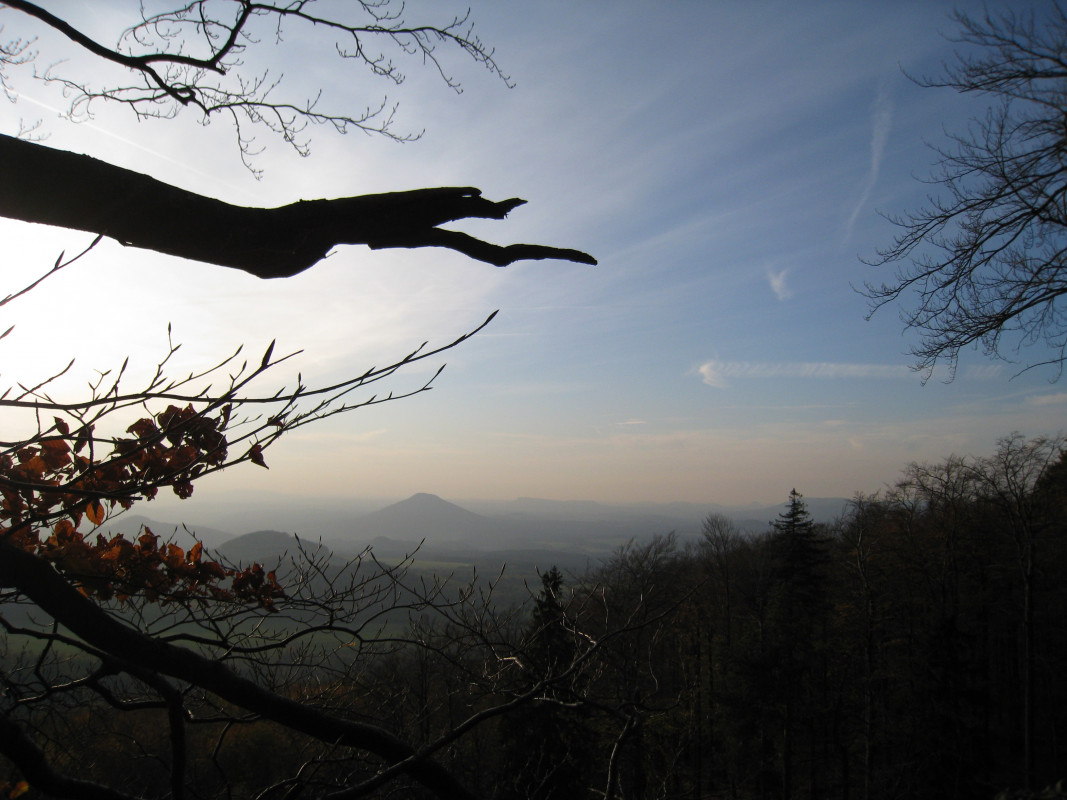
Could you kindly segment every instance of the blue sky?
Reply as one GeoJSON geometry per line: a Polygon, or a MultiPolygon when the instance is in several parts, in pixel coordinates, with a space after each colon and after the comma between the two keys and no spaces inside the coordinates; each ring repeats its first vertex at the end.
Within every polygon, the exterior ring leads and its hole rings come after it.
{"type": "MultiPolygon", "coordinates": [[[[488,330],[452,353],[433,392],[296,431],[269,453],[270,471],[242,467],[199,485],[198,496],[220,499],[241,489],[282,494],[399,498],[424,490],[452,499],[528,496],[615,501],[778,502],[794,487],[808,496],[846,496],[883,487],[909,462],[988,451],[1007,433],[1054,434],[1062,428],[1067,390],[1049,371],[1027,371],[967,351],[954,381],[923,380],[908,368],[913,339],[890,308],[865,322],[866,301],[852,288],[879,275],[859,260],[890,240],[894,229],[877,212],[902,212],[922,202],[934,144],[984,109],[979,100],[913,86],[901,71],[934,72],[951,53],[951,3],[754,2],[471,2],[471,18],[516,84],[512,90],[458,57],[449,63],[465,89],[457,96],[414,63],[398,91],[401,125],[426,134],[410,145],[316,129],[308,160],[264,134],[259,183],[243,169],[225,123],[202,127],[193,118],[138,124],[120,109],[98,108],[94,120],[75,125],[55,118],[60,96],[23,77],[18,104],[0,103],[0,125],[11,134],[20,120],[41,119],[51,146],[85,152],[231,202],[272,205],[310,198],[441,185],[475,185],[494,200],[518,195],[530,201],[504,222],[467,223],[464,229],[500,242],[526,241],[582,248],[601,259],[598,267],[536,261],[499,270],[444,251],[376,252],[349,246],[300,277],[274,282],[109,244],[4,312],[16,331],[0,344],[4,385],[38,379],[77,357],[71,391],[127,356],[144,371],[164,352],[168,321],[183,346],[177,368],[189,370],[244,344],[255,354],[277,337],[279,349],[305,351],[279,382],[300,370],[307,381],[327,382],[403,354],[423,341],[445,343],[500,309],[488,330]]],[[[281,52],[290,93],[324,88],[323,103],[358,105],[377,102],[384,88],[319,57],[327,46],[293,35],[281,52]]],[[[1,221],[8,291],[50,266],[60,250],[85,246],[87,236],[1,221]]],[[[103,40],[112,40],[121,26],[104,3],[61,4],[103,40]]],[[[408,5],[411,19],[426,13],[443,22],[468,6],[441,1],[408,5]]],[[[17,13],[4,11],[5,35],[34,33],[17,13]]],[[[71,53],[41,35],[42,64],[71,53]]],[[[418,370],[395,385],[409,387],[427,374],[418,370]]]]}

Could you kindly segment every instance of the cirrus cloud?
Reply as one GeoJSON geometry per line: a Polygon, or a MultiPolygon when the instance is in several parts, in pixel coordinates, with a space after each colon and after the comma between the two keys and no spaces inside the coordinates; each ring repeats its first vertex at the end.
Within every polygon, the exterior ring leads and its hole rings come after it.
{"type": "MultiPolygon", "coordinates": [[[[705,384],[718,388],[726,388],[734,380],[786,378],[821,379],[891,379],[914,378],[915,372],[910,366],[899,364],[882,364],[815,362],[731,362],[714,359],[703,363],[695,369],[705,384]]],[[[986,366],[974,371],[967,371],[968,378],[994,378],[1000,371],[999,366],[986,366]]],[[[945,378],[949,373],[945,367],[945,378]]]]}
{"type": "Polygon", "coordinates": [[[783,301],[791,297],[793,293],[786,283],[786,277],[788,273],[788,269],[783,269],[778,271],[767,269],[767,278],[771,288],[778,300],[783,301]]]}
{"type": "Polygon", "coordinates": [[[1061,392],[1056,393],[1044,394],[1029,397],[1028,402],[1032,405],[1041,406],[1067,404],[1067,393],[1061,392]]]}

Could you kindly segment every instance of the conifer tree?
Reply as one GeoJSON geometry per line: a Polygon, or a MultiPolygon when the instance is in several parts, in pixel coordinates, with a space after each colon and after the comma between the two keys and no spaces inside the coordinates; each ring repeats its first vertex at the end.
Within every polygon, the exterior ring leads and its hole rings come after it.
{"type": "Polygon", "coordinates": [[[790,493],[787,507],[773,523],[772,545],[775,559],[775,595],[773,616],[777,686],[775,690],[781,722],[781,797],[786,800],[792,796],[795,782],[794,763],[802,760],[809,765],[807,780],[812,796],[816,796],[817,771],[814,758],[800,759],[795,751],[798,742],[813,743],[817,736],[819,703],[817,696],[819,683],[814,673],[818,672],[820,643],[824,643],[827,599],[826,580],[828,557],[826,545],[800,493],[794,488],[790,493]]]}
{"type": "Polygon", "coordinates": [[[794,488],[790,493],[787,507],[772,524],[778,553],[777,577],[779,584],[786,590],[789,603],[811,610],[823,592],[819,574],[827,559],[826,543],[819,534],[815,523],[801,494],[794,488]]]}
{"type": "Polygon", "coordinates": [[[525,637],[524,662],[529,685],[542,687],[530,705],[506,719],[504,742],[504,783],[508,786],[507,797],[525,800],[561,800],[581,796],[585,789],[589,751],[587,734],[584,730],[582,709],[574,704],[577,697],[571,673],[577,651],[563,599],[563,574],[554,566],[541,575],[542,584],[525,637]]]}

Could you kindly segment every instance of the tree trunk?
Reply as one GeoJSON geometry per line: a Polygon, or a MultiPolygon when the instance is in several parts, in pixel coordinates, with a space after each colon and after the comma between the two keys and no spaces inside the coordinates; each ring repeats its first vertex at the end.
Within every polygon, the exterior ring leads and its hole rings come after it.
{"type": "Polygon", "coordinates": [[[298,202],[275,208],[243,207],[199,195],[96,159],[0,134],[0,216],[105,235],[124,244],[189,259],[240,269],[262,278],[289,277],[310,267],[326,256],[335,245],[362,244],[374,248],[446,247],[495,266],[505,266],[524,259],[560,259],[595,265],[595,259],[577,250],[522,244],[502,246],[485,242],[464,233],[442,229],[439,225],[467,218],[501,219],[525,201],[516,198],[495,202],[482,198],[479,190],[468,187],[419,189],[410,191],[298,202]]]}

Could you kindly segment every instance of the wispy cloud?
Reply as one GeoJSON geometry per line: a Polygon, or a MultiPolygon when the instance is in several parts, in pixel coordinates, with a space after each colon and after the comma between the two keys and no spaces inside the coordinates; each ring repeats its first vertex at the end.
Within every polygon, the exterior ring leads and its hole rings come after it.
{"type": "MultiPolygon", "coordinates": [[[[905,364],[877,364],[822,362],[731,362],[712,359],[702,364],[695,370],[705,384],[718,388],[726,388],[734,380],[787,378],[816,379],[916,379],[916,371],[905,364]]],[[[1004,371],[1000,365],[985,365],[969,368],[960,372],[954,377],[977,380],[995,379],[1004,371]]],[[[1032,404],[1045,405],[1067,401],[1067,394],[1049,395],[1049,400],[1031,399],[1032,404]]],[[[937,380],[948,380],[953,375],[947,366],[937,366],[932,377],[937,380]]]]}
{"type": "Polygon", "coordinates": [[[1043,406],[1067,404],[1067,393],[1063,392],[1053,393],[1033,396],[1028,399],[1028,403],[1032,405],[1043,406]]]}
{"type": "Polygon", "coordinates": [[[893,105],[885,83],[879,89],[872,108],[872,130],[870,144],[870,163],[865,184],[860,196],[853,208],[846,225],[845,241],[846,245],[852,234],[856,220],[866,204],[877,181],[884,152],[892,122],[893,105]]]}
{"type": "Polygon", "coordinates": [[[792,296],[793,292],[787,285],[786,280],[788,269],[783,269],[778,272],[768,268],[767,273],[768,281],[773,292],[780,301],[784,301],[792,296]]]}
{"type": "MultiPolygon", "coordinates": [[[[170,155],[162,150],[147,146],[136,140],[123,135],[110,128],[100,125],[91,118],[79,120],[78,125],[95,133],[121,143],[126,148],[137,150],[163,162],[180,167],[184,171],[196,174],[219,183],[219,174],[198,168],[191,159],[170,155]]],[[[67,118],[68,111],[50,104],[30,95],[11,89],[10,93],[17,101],[32,104],[51,113],[60,118],[67,118]]],[[[231,191],[253,198],[258,197],[255,193],[229,182],[222,183],[231,191]]],[[[42,131],[33,131],[39,135],[42,131]]]]}
{"type": "Polygon", "coordinates": [[[881,379],[895,379],[914,376],[913,370],[904,365],[857,364],[822,362],[770,363],[746,362],[727,362],[712,359],[696,368],[705,384],[720,388],[728,387],[730,380],[781,378],[837,379],[842,378],[881,379]]]}

